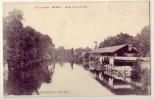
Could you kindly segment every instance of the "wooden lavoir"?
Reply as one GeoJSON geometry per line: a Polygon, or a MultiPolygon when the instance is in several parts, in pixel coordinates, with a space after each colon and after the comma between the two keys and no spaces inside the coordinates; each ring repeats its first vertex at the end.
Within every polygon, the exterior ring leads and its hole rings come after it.
{"type": "MultiPolygon", "coordinates": [[[[88,53],[89,55],[88,62],[89,66],[89,70],[94,72],[99,79],[104,82],[113,89],[120,89],[122,88],[126,89],[126,88],[130,89],[132,88],[131,83],[131,71],[133,70],[132,67],[136,61],[138,58],[139,60],[139,53],[137,49],[131,45],[124,44],[124,45],[113,46],[111,47],[99,48],[95,49],[88,53]]],[[[84,59],[83,61],[87,61],[87,58],[86,60],[84,59]]]]}

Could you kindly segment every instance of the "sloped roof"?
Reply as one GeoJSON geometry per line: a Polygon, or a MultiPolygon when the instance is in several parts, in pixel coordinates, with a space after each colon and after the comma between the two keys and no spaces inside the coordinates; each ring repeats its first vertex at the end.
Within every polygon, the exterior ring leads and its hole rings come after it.
{"type": "Polygon", "coordinates": [[[109,47],[101,48],[98,48],[93,50],[89,53],[112,53],[128,45],[126,44],[122,45],[114,46],[109,47]]]}

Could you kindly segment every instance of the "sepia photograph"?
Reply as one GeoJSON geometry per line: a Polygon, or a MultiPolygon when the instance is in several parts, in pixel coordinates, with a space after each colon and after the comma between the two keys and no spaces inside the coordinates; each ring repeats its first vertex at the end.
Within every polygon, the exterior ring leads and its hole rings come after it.
{"type": "Polygon", "coordinates": [[[122,96],[126,95],[133,96],[151,96],[151,61],[150,32],[150,1],[112,1],[90,2],[85,1],[83,2],[25,2],[27,3],[19,2],[4,2],[3,5],[3,76],[3,95],[6,96],[77,96],[122,96]]]}

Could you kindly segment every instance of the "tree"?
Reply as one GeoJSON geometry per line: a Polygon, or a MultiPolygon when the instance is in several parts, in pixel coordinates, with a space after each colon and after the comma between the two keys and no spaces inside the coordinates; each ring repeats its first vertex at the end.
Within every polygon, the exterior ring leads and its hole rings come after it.
{"type": "Polygon", "coordinates": [[[145,26],[141,31],[138,35],[137,33],[137,35],[134,39],[134,41],[133,45],[141,52],[142,56],[150,56],[150,27],[149,26],[145,26]]]}
{"type": "Polygon", "coordinates": [[[140,52],[142,56],[150,56],[150,28],[149,26],[145,26],[141,31],[141,32],[136,35],[135,37],[131,36],[126,33],[122,33],[121,31],[121,33],[116,35],[117,36],[111,36],[105,39],[99,44],[99,48],[107,47],[110,46],[114,46],[124,44],[131,44],[135,47],[136,47],[139,52],[140,52]]]}
{"type": "Polygon", "coordinates": [[[51,57],[52,45],[53,47],[52,41],[50,37],[46,35],[42,35],[42,33],[38,32],[34,29],[28,26],[27,27],[23,27],[22,20],[23,22],[23,12],[19,10],[12,10],[14,11],[10,12],[8,17],[4,18],[4,38],[5,42],[4,49],[4,54],[6,61],[8,64],[9,73],[8,78],[7,84],[5,85],[7,89],[6,89],[8,94],[21,95],[29,95],[38,90],[38,89],[41,85],[42,82],[49,82],[50,78],[50,76],[48,68],[49,64],[46,62],[51,59],[51,57]],[[48,58],[47,60],[46,57],[43,56],[50,55],[48,58]]]}
{"type": "Polygon", "coordinates": [[[131,44],[133,40],[133,36],[127,35],[129,34],[125,33],[120,32],[122,33],[115,35],[117,36],[111,36],[106,39],[104,39],[104,41],[99,44],[100,49],[101,48],[104,47],[113,46],[125,44],[131,44]]]}

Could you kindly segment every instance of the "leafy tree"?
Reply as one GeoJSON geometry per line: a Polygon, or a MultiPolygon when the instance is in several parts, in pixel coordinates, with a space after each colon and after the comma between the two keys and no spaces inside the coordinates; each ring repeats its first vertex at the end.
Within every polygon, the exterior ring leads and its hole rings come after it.
{"type": "Polygon", "coordinates": [[[141,52],[142,56],[150,56],[150,27],[149,26],[145,26],[141,31],[138,35],[137,33],[137,35],[134,39],[133,43],[136,48],[141,52]]]}
{"type": "Polygon", "coordinates": [[[57,48],[56,51],[56,60],[59,62],[63,62],[67,59],[66,56],[66,52],[65,48],[61,46],[62,47],[57,48]]]}
{"type": "Polygon", "coordinates": [[[150,56],[150,28],[149,26],[145,26],[141,31],[141,32],[137,34],[138,35],[134,37],[129,35],[126,33],[122,33],[122,32],[118,34],[115,36],[111,36],[105,39],[99,44],[99,48],[111,46],[114,46],[124,44],[131,44],[135,47],[136,47],[138,51],[143,55],[141,56],[150,56]]]}
{"type": "Polygon", "coordinates": [[[18,10],[12,10],[14,11],[10,12],[8,17],[4,18],[4,37],[5,43],[4,48],[4,54],[6,61],[8,64],[9,73],[8,77],[8,81],[6,85],[4,84],[5,85],[7,89],[6,89],[8,94],[21,95],[29,95],[33,93],[33,92],[37,92],[38,88],[40,87],[42,82],[48,82],[51,80],[48,68],[50,60],[52,56],[52,52],[51,54],[53,43],[52,45],[52,41],[49,36],[45,35],[42,35],[42,33],[38,32],[34,29],[28,26],[27,27],[23,27],[22,20],[23,22],[23,15],[22,11],[18,10]]]}
{"type": "Polygon", "coordinates": [[[76,62],[76,63],[80,60],[82,59],[82,54],[85,52],[89,52],[91,49],[87,47],[85,48],[79,48],[75,49],[73,48],[69,49],[65,49],[65,48],[61,46],[62,47],[57,48],[56,50],[56,54],[57,62],[76,62]]]}
{"type": "Polygon", "coordinates": [[[104,39],[104,41],[100,43],[99,47],[102,48],[103,47],[114,46],[124,44],[129,44],[127,43],[131,44],[133,40],[133,36],[127,35],[129,34],[125,33],[120,32],[122,33],[115,35],[117,36],[111,36],[106,39],[104,39]]]}

